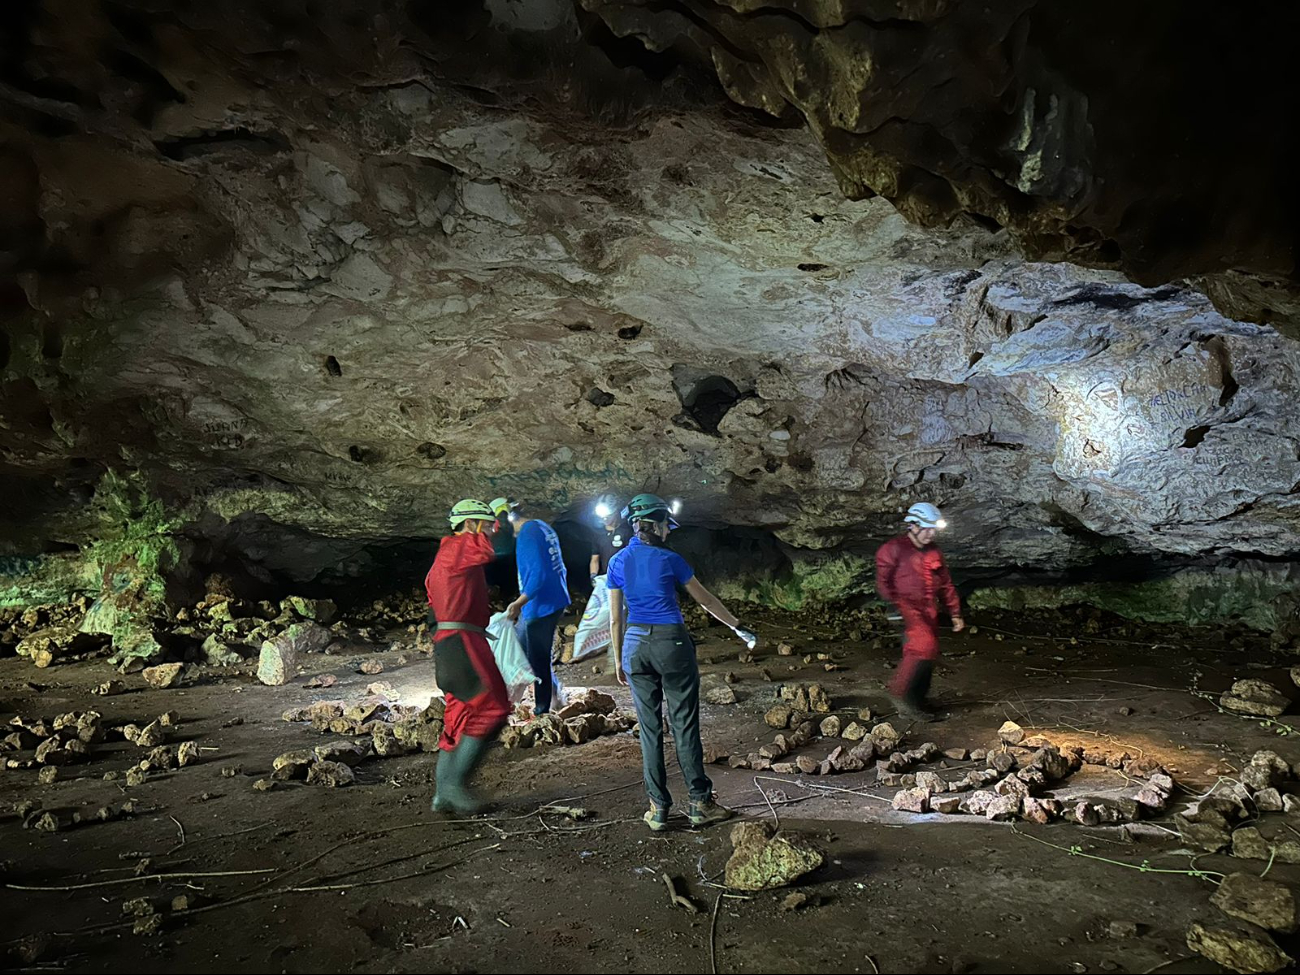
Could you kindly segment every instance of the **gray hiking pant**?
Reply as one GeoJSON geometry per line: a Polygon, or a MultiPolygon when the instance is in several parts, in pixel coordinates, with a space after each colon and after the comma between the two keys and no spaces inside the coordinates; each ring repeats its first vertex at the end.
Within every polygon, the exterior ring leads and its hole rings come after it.
{"type": "Polygon", "coordinates": [[[650,799],[658,806],[666,808],[672,804],[665,767],[662,712],[665,704],[679,763],[691,800],[706,801],[712,797],[713,786],[704,769],[699,703],[700,679],[694,643],[684,624],[630,624],[623,642],[623,665],[630,685],[639,722],[645,786],[650,799]]]}

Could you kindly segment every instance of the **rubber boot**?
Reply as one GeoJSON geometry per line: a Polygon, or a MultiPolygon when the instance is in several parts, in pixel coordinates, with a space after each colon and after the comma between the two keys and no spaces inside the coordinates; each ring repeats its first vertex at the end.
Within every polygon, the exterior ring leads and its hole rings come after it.
{"type": "Polygon", "coordinates": [[[437,793],[433,805],[435,812],[451,811],[464,816],[474,816],[483,810],[483,805],[469,789],[468,784],[483,762],[492,743],[492,739],[463,736],[453,751],[454,763],[451,776],[446,780],[439,773],[437,793]]]}
{"type": "Polygon", "coordinates": [[[452,749],[442,751],[436,766],[436,791],[430,807],[435,812],[447,812],[455,810],[453,797],[464,792],[464,780],[460,768],[463,752],[464,737],[452,749]]]}

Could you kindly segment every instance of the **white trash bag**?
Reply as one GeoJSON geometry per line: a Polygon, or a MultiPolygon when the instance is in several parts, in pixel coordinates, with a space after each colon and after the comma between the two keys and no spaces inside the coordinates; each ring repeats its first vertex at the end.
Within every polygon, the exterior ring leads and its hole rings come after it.
{"type": "Polygon", "coordinates": [[[511,703],[518,704],[523,700],[529,690],[538,680],[528,663],[514,626],[504,612],[493,615],[487,628],[488,637],[498,668],[507,687],[511,703]]]}
{"type": "Polygon", "coordinates": [[[595,578],[592,593],[578,627],[574,642],[572,661],[576,662],[603,652],[611,644],[609,591],[607,587],[607,576],[602,575],[595,578]]]}

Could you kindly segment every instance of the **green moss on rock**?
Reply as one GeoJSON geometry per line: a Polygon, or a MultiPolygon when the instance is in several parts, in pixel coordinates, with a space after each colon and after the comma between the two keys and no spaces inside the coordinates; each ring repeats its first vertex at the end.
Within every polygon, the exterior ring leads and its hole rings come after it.
{"type": "Polygon", "coordinates": [[[1147,622],[1179,622],[1193,625],[1236,620],[1261,631],[1273,631],[1280,623],[1281,603],[1298,589],[1292,567],[1251,563],[1205,570],[1185,570],[1163,578],[1131,583],[1091,583],[1062,586],[1028,586],[984,588],[972,592],[969,602],[973,609],[993,608],[1006,610],[1047,609],[1070,605],[1088,605],[1147,622]]]}

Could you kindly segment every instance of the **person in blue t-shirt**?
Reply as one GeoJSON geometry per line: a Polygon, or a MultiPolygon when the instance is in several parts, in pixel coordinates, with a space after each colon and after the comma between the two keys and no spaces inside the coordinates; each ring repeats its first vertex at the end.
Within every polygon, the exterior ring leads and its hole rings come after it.
{"type": "Polygon", "coordinates": [[[534,713],[540,715],[549,712],[553,697],[552,649],[556,628],[561,615],[570,603],[566,571],[557,534],[549,524],[533,517],[527,506],[516,505],[510,516],[515,528],[519,595],[506,609],[508,618],[517,624],[522,648],[537,679],[534,713]]]}
{"type": "Polygon", "coordinates": [[[677,526],[665,501],[656,495],[642,494],[632,499],[625,514],[635,533],[628,545],[611,559],[608,573],[612,642],[619,683],[630,685],[639,723],[645,785],[651,805],[643,819],[653,831],[666,830],[672,800],[668,790],[664,753],[662,708],[665,704],[679,762],[689,793],[689,822],[695,827],[728,820],[733,814],[714,800],[712,783],[704,769],[699,706],[700,678],[694,643],[684,622],[676,594],[679,584],[704,609],[733,630],[752,649],[757,640],[718,599],[702,585],[684,559],[664,545],[670,531],[677,526]]]}

